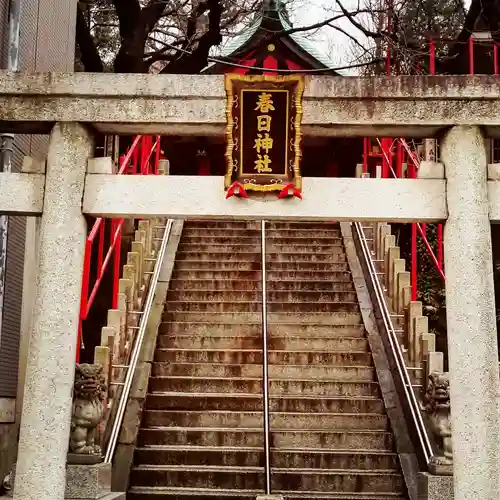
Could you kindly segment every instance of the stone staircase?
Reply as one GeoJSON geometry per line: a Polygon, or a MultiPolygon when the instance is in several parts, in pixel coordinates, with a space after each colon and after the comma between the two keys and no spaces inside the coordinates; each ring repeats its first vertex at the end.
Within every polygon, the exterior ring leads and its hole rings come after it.
{"type": "MultiPolygon", "coordinates": [[[[138,441],[128,497],[132,500],[205,498],[235,499],[263,494],[264,485],[261,311],[261,286],[260,223],[227,221],[185,221],[157,345],[156,356],[138,441]]],[[[281,493],[287,498],[327,498],[349,500],[405,500],[406,490],[372,362],[338,224],[267,223],[268,295],[272,483],[273,493],[281,493]]]]}

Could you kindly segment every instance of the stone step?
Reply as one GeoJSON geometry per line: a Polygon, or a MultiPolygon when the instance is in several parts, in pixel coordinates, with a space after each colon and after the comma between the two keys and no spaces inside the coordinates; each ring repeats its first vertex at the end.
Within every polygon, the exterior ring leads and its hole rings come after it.
{"type": "Polygon", "coordinates": [[[274,270],[267,266],[267,281],[293,281],[297,282],[314,281],[342,281],[351,282],[352,278],[349,272],[347,263],[339,263],[326,265],[316,264],[302,263],[300,269],[276,269],[277,264],[273,265],[274,270]],[[322,267],[327,269],[311,269],[311,267],[322,267]]]}
{"type": "MultiPolygon", "coordinates": [[[[202,266],[194,265],[189,267],[190,263],[184,262],[179,266],[176,264],[174,268],[172,278],[176,280],[202,279],[209,280],[232,280],[236,279],[245,280],[252,280],[261,282],[262,277],[260,263],[243,263],[225,262],[223,265],[233,266],[228,268],[221,267],[218,262],[213,268],[210,263],[194,263],[202,266]],[[241,269],[237,266],[242,266],[247,269],[241,269]]],[[[349,272],[347,263],[332,264],[327,266],[330,270],[299,269],[293,270],[274,270],[268,269],[267,276],[268,282],[277,281],[298,282],[309,281],[351,281],[351,276],[349,272]]]]}
{"type": "MultiPolygon", "coordinates": [[[[207,447],[159,446],[139,447],[135,454],[137,464],[168,465],[203,465],[242,466],[259,467],[264,465],[264,451],[260,448],[207,447]]],[[[302,450],[298,449],[284,450],[271,449],[271,462],[273,467],[284,468],[301,468],[346,469],[368,470],[373,469],[399,470],[397,455],[391,452],[318,450],[302,450]]]]}
{"type": "MultiPolygon", "coordinates": [[[[326,492],[332,491],[375,493],[392,492],[404,493],[405,489],[404,481],[400,473],[380,469],[372,471],[321,469],[282,469],[274,468],[271,477],[271,486],[273,490],[290,489],[297,491],[321,491],[326,492]]],[[[182,486],[188,484],[193,488],[220,488],[253,489],[262,488],[264,483],[264,473],[263,468],[218,466],[162,466],[143,465],[132,468],[131,481],[135,486],[174,485],[182,486]]]]}
{"type": "MultiPolygon", "coordinates": [[[[312,366],[308,364],[282,364],[269,366],[269,374],[270,378],[289,379],[304,379],[311,380],[315,379],[344,381],[375,380],[374,368],[369,366],[345,366],[312,366]]],[[[162,362],[153,364],[153,377],[186,376],[200,377],[235,378],[241,377],[257,378],[262,377],[262,367],[258,364],[235,364],[162,362]]]]}
{"type": "MultiPolygon", "coordinates": [[[[225,238],[228,240],[239,237],[252,237],[259,238],[260,242],[261,233],[260,229],[239,227],[240,228],[232,228],[210,227],[205,228],[197,227],[193,227],[185,224],[182,234],[182,238],[199,237],[213,237],[221,239],[225,238]]],[[[341,233],[340,229],[335,229],[325,230],[324,228],[310,229],[296,229],[295,230],[266,228],[266,238],[322,238],[341,239],[341,233]]]]}
{"type": "Polygon", "coordinates": [[[229,280],[256,281],[260,283],[262,278],[260,263],[254,265],[255,269],[252,268],[253,264],[248,262],[248,269],[241,270],[238,267],[241,263],[233,263],[233,268],[213,268],[207,263],[203,263],[203,267],[193,266],[189,268],[189,263],[184,262],[180,267],[176,262],[172,275],[172,280],[207,280],[211,281],[220,280],[229,280]]]}
{"type": "MultiPolygon", "coordinates": [[[[313,272],[315,273],[311,276],[316,279],[327,279],[319,277],[322,276],[321,271],[327,271],[332,272],[345,271],[349,270],[345,255],[334,256],[336,260],[324,261],[309,261],[305,260],[301,261],[297,261],[293,259],[283,262],[268,260],[266,264],[266,269],[268,272],[268,279],[277,279],[274,277],[278,275],[278,279],[286,279],[290,272],[313,272]],[[278,274],[269,276],[270,271],[276,272],[281,271],[281,275],[278,274]]],[[[293,274],[291,279],[299,280],[304,279],[304,274],[293,274]]]]}
{"type": "MultiPolygon", "coordinates": [[[[188,335],[162,335],[158,336],[158,347],[162,348],[183,349],[214,349],[218,350],[231,349],[262,349],[262,333],[251,335],[246,334],[242,335],[235,329],[233,334],[228,336],[216,335],[208,335],[204,332],[191,331],[188,335]]],[[[288,350],[319,351],[368,352],[368,344],[366,339],[354,337],[342,337],[334,336],[334,338],[314,337],[301,337],[283,336],[277,337],[271,334],[267,346],[272,350],[288,350]]],[[[227,332],[222,329],[222,333],[227,332]]]]}
{"type": "MultiPolygon", "coordinates": [[[[221,410],[207,411],[145,410],[143,414],[143,425],[147,427],[217,427],[236,428],[240,427],[253,428],[263,427],[263,411],[251,412],[221,410]]],[[[321,430],[352,429],[375,430],[388,430],[388,421],[387,416],[379,414],[345,413],[306,413],[274,412],[270,415],[270,427],[284,429],[321,430]]]]}
{"type": "MultiPolygon", "coordinates": [[[[266,252],[270,258],[274,257],[278,253],[292,254],[299,258],[302,254],[307,255],[345,254],[343,243],[339,240],[335,241],[335,244],[329,242],[323,245],[319,244],[314,244],[308,240],[297,243],[292,243],[283,238],[273,238],[266,241],[266,252]]],[[[245,243],[236,243],[231,240],[214,243],[186,243],[182,239],[178,249],[177,253],[210,253],[227,255],[233,253],[238,254],[256,253],[261,254],[261,242],[256,242],[251,244],[245,243]]]]}
{"type": "MultiPolygon", "coordinates": [[[[162,323],[139,436],[129,496],[134,499],[205,497],[255,498],[264,488],[262,365],[261,242],[260,221],[191,221],[186,221],[177,255],[162,323]]],[[[287,498],[335,498],[345,500],[403,500],[406,492],[376,376],[338,224],[279,221],[267,222],[266,261],[267,281],[271,428],[273,494],[282,490],[287,498]]]]}
{"type": "Polygon", "coordinates": [[[305,229],[303,228],[290,230],[288,229],[266,228],[266,237],[269,238],[316,238],[329,238],[336,239],[340,240],[342,238],[340,229],[330,229],[330,230],[323,228],[305,229]]]}
{"type": "MultiPolygon", "coordinates": [[[[161,323],[159,331],[160,335],[190,335],[198,337],[208,336],[206,337],[252,336],[262,336],[262,322],[237,324],[235,323],[224,323],[220,322],[214,323],[187,321],[189,322],[165,322],[161,323]]],[[[320,338],[327,340],[333,340],[338,337],[342,338],[353,337],[365,337],[365,329],[363,325],[333,325],[285,323],[278,324],[274,323],[268,323],[268,332],[271,338],[285,337],[298,338],[306,337],[315,339],[320,338]]]]}
{"type": "MultiPolygon", "coordinates": [[[[209,489],[201,488],[197,489],[178,487],[137,487],[133,486],[127,494],[127,499],[132,500],[189,500],[194,497],[197,498],[222,498],[225,500],[238,500],[244,498],[251,498],[255,500],[255,497],[264,495],[262,490],[222,489],[209,489]]],[[[319,492],[308,492],[284,491],[285,499],[316,500],[322,499],[339,500],[407,500],[407,497],[394,493],[381,494],[377,493],[366,494],[362,493],[329,492],[325,493],[319,492]]]]}
{"type": "MultiPolygon", "coordinates": [[[[220,313],[239,313],[258,312],[262,310],[262,305],[261,301],[247,301],[235,302],[231,301],[221,302],[192,301],[170,301],[166,303],[165,308],[166,314],[173,312],[188,312],[203,313],[207,312],[220,313]]],[[[268,302],[267,308],[270,313],[278,313],[282,312],[295,313],[321,312],[332,314],[338,312],[359,312],[359,304],[355,301],[331,302],[307,302],[268,302]]]]}
{"type": "MultiPolygon", "coordinates": [[[[271,442],[275,448],[297,448],[375,450],[393,451],[394,445],[392,433],[384,431],[365,430],[347,430],[339,429],[331,431],[305,430],[284,430],[271,428],[271,442]]],[[[237,446],[263,447],[265,443],[262,428],[177,428],[173,427],[165,428],[143,428],[139,431],[138,446],[156,445],[237,446]]]]}
{"type": "MultiPolygon", "coordinates": [[[[177,279],[169,281],[169,291],[189,290],[224,291],[261,291],[262,287],[261,279],[246,280],[232,279],[222,280],[200,279],[177,279]]],[[[348,274],[348,280],[340,280],[336,281],[324,280],[313,281],[277,280],[266,280],[268,291],[288,291],[292,292],[307,291],[354,291],[354,286],[351,281],[351,276],[348,274]]]]}
{"type": "MultiPolygon", "coordinates": [[[[336,311],[335,314],[330,313],[302,312],[268,312],[267,318],[268,324],[277,323],[287,323],[294,322],[299,325],[362,325],[362,319],[359,311],[354,312],[336,311]]],[[[242,312],[215,312],[207,311],[193,312],[179,311],[177,312],[167,312],[163,314],[163,321],[168,322],[183,322],[187,321],[196,322],[221,323],[226,324],[232,323],[235,324],[256,323],[262,320],[261,311],[248,313],[242,312]]]]}
{"type": "MultiPolygon", "coordinates": [[[[344,396],[370,396],[379,397],[380,393],[378,384],[371,379],[358,381],[308,380],[297,379],[293,380],[281,379],[271,379],[269,383],[269,391],[272,396],[289,395],[344,396]]],[[[236,377],[231,378],[181,377],[172,376],[164,378],[151,378],[149,386],[151,392],[188,392],[249,393],[260,394],[262,390],[262,378],[236,377]]]]}
{"type": "MultiPolygon", "coordinates": [[[[168,292],[167,299],[170,302],[192,301],[193,302],[249,302],[262,300],[262,292],[259,290],[248,291],[242,290],[226,290],[222,291],[210,290],[180,290],[168,292]]],[[[268,290],[267,295],[268,304],[275,302],[288,302],[292,303],[309,302],[354,302],[358,299],[355,291],[284,291],[268,290]]]]}
{"type": "MultiPolygon", "coordinates": [[[[226,251],[225,247],[222,247],[220,251],[206,251],[203,249],[196,251],[185,250],[176,252],[176,263],[178,264],[184,261],[197,262],[202,262],[206,261],[215,262],[221,262],[225,261],[243,263],[249,262],[253,263],[257,262],[261,262],[262,256],[260,251],[242,250],[233,252],[230,248],[226,251]]],[[[266,254],[266,260],[270,269],[276,267],[275,264],[291,263],[295,266],[301,266],[302,263],[317,263],[321,264],[340,263],[346,262],[346,256],[342,249],[342,252],[336,253],[332,252],[312,253],[276,252],[268,251],[266,254]]],[[[286,266],[281,266],[281,268],[289,269],[288,265],[286,266]]]]}
{"type": "MultiPolygon", "coordinates": [[[[208,363],[237,365],[254,364],[262,365],[262,349],[200,349],[196,348],[182,349],[172,348],[157,348],[154,361],[168,363],[208,363]]],[[[304,368],[311,364],[332,365],[344,365],[371,366],[372,362],[371,353],[367,352],[355,353],[351,352],[317,351],[313,352],[307,351],[278,351],[270,350],[268,356],[269,365],[300,365],[304,368]]]]}
{"type": "Polygon", "coordinates": [[[194,260],[192,259],[188,260],[176,259],[174,267],[174,277],[176,276],[175,271],[193,270],[200,271],[204,271],[208,270],[213,271],[232,271],[234,276],[236,272],[238,273],[242,271],[256,271],[259,273],[254,276],[260,279],[261,263],[260,255],[258,259],[256,256],[254,261],[223,260],[217,260],[213,261],[202,259],[204,260],[194,260]]]}
{"type": "Polygon", "coordinates": [[[260,229],[250,228],[232,228],[210,227],[206,228],[196,227],[191,227],[185,224],[183,229],[181,238],[202,237],[210,237],[229,240],[234,238],[245,237],[251,237],[258,238],[260,242],[261,234],[260,229]]]}
{"type": "Polygon", "coordinates": [[[204,229],[212,228],[229,229],[251,229],[260,231],[261,227],[260,221],[252,220],[227,220],[206,219],[208,220],[200,219],[187,219],[185,221],[184,228],[191,229],[195,228],[204,229]]]}
{"type": "MultiPolygon", "coordinates": [[[[190,245],[191,244],[197,245],[220,244],[258,245],[260,250],[262,241],[260,233],[255,233],[227,236],[222,232],[218,235],[213,235],[207,236],[200,230],[200,235],[194,235],[182,236],[182,244],[190,245]]],[[[327,236],[310,237],[306,234],[296,236],[292,235],[272,236],[266,233],[266,245],[271,246],[274,244],[294,244],[303,245],[307,244],[316,245],[342,245],[343,241],[342,236],[335,234],[327,236]]]]}
{"type": "MultiPolygon", "coordinates": [[[[151,393],[147,395],[146,405],[147,409],[170,410],[206,410],[263,411],[263,399],[262,394],[192,393],[176,393],[151,393]]],[[[314,396],[284,396],[277,398],[270,398],[269,405],[270,411],[324,413],[384,413],[384,405],[382,400],[374,397],[365,396],[361,397],[326,397],[318,398],[314,396]]]]}
{"type": "Polygon", "coordinates": [[[307,280],[303,281],[287,280],[267,279],[266,283],[268,290],[283,291],[354,291],[354,286],[351,279],[351,275],[346,273],[341,280],[338,276],[336,280],[307,280]]]}
{"type": "Polygon", "coordinates": [[[338,222],[316,222],[306,221],[302,222],[294,221],[267,221],[266,228],[270,230],[274,229],[303,230],[309,230],[318,229],[330,231],[340,231],[340,227],[338,222]]]}

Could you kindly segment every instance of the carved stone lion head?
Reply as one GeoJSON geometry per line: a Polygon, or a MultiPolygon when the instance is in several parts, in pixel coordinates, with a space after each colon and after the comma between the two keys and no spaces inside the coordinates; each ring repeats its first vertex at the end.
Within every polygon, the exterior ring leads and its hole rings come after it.
{"type": "Polygon", "coordinates": [[[92,401],[102,401],[105,399],[107,387],[106,388],[105,379],[103,375],[103,369],[102,365],[96,364],[77,364],[76,367],[74,389],[74,398],[92,401]]]}
{"type": "Polygon", "coordinates": [[[426,392],[423,399],[424,407],[427,412],[431,412],[437,410],[449,409],[450,405],[449,376],[447,372],[444,373],[434,372],[429,375],[426,392]]]}

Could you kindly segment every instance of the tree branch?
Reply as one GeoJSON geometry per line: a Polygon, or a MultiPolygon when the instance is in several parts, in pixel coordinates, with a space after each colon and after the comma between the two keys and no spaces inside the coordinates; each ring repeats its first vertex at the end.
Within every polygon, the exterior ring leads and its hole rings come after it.
{"type": "Polygon", "coordinates": [[[198,74],[207,64],[209,53],[212,47],[217,45],[222,41],[221,30],[221,21],[223,10],[220,0],[207,0],[206,3],[208,11],[208,31],[201,36],[195,49],[190,53],[186,52],[178,59],[172,62],[165,67],[162,73],[198,74]]]}
{"type": "Polygon", "coordinates": [[[80,59],[84,67],[85,71],[92,72],[104,72],[104,67],[88,25],[81,7],[78,4],[77,8],[76,27],[76,41],[80,51],[80,59]]]}

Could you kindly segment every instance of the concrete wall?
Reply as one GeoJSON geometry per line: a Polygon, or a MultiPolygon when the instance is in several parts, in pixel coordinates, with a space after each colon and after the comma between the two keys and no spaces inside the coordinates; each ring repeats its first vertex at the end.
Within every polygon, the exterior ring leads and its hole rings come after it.
{"type": "MultiPolygon", "coordinates": [[[[4,302],[2,333],[2,341],[0,345],[0,408],[5,405],[11,408],[18,394],[18,376],[23,379],[24,367],[29,329],[31,311],[29,307],[22,308],[23,302],[23,276],[26,270],[28,288],[34,287],[34,269],[24,269],[25,253],[25,241],[32,242],[26,249],[31,268],[35,259],[34,234],[35,224],[26,224],[26,217],[9,217],[9,236],[7,248],[6,287],[4,302]]],[[[60,0],[22,0],[21,9],[20,54],[20,69],[30,71],[72,71],[74,64],[76,1],[60,0]]],[[[18,398],[15,414],[0,412],[0,481],[5,476],[15,456],[15,444],[17,440],[17,426],[15,422],[20,407],[18,398]]],[[[23,156],[28,155],[41,159],[45,157],[47,146],[47,137],[19,135],[15,137],[13,159],[13,170],[19,172],[23,156]]],[[[0,5],[0,68],[6,68],[7,56],[9,0],[1,0],[0,5]]]]}

